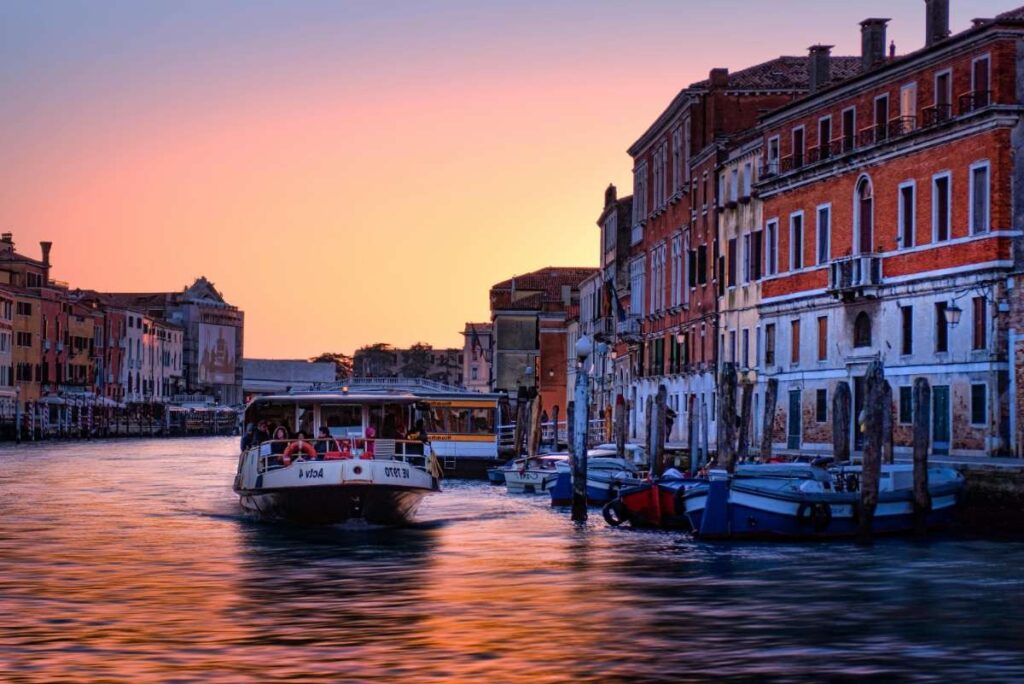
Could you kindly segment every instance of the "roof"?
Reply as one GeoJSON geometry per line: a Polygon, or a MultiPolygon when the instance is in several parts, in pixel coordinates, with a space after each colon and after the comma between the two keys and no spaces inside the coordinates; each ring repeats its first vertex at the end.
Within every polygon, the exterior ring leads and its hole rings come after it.
{"type": "Polygon", "coordinates": [[[492,290],[514,289],[518,291],[542,291],[550,296],[561,297],[561,287],[565,285],[576,286],[598,270],[594,267],[547,267],[537,271],[513,277],[492,286],[492,290]]]}
{"type": "Polygon", "coordinates": [[[1000,14],[996,16],[996,20],[1001,21],[1024,21],[1024,6],[1022,6],[1017,8],[1000,14]]]}
{"type": "MultiPolygon", "coordinates": [[[[803,90],[809,88],[809,56],[781,56],[774,59],[728,74],[727,89],[760,90],[803,90]]],[[[859,56],[831,56],[832,81],[844,80],[860,72],[863,59],[859,56]]],[[[691,84],[690,88],[706,88],[711,85],[710,78],[691,84]]]]}
{"type": "MultiPolygon", "coordinates": [[[[742,90],[753,93],[769,91],[786,92],[801,92],[809,89],[809,56],[782,56],[728,74],[725,89],[733,91],[742,90]]],[[[653,137],[659,134],[691,98],[709,89],[712,83],[710,78],[692,84],[680,91],[662,113],[628,149],[627,153],[634,157],[641,153],[653,137]]],[[[858,56],[831,56],[832,83],[844,80],[860,73],[862,58],[858,56]]]]}

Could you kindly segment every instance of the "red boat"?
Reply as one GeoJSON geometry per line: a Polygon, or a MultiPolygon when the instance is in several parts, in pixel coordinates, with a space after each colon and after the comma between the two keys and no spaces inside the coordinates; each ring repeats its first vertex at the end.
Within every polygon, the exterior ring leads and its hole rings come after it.
{"type": "Polygon", "coordinates": [[[602,512],[606,522],[612,526],[618,526],[628,521],[632,527],[645,528],[690,529],[690,524],[685,514],[684,492],[690,487],[707,481],[699,478],[662,478],[655,482],[651,482],[621,490],[618,498],[614,499],[603,507],[602,512]]]}

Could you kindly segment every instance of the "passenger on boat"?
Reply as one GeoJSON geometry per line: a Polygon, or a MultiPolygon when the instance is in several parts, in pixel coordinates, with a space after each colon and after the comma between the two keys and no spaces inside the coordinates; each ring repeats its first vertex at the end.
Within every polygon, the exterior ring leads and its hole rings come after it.
{"type": "Polygon", "coordinates": [[[273,442],[271,445],[271,454],[283,454],[288,445],[286,443],[289,438],[288,431],[282,426],[278,426],[273,433],[273,442]]]}
{"type": "Polygon", "coordinates": [[[271,439],[271,433],[268,424],[266,420],[261,420],[256,424],[255,439],[254,444],[261,444],[271,439]]]}
{"type": "Polygon", "coordinates": [[[376,428],[371,425],[366,428],[365,435],[365,449],[362,457],[368,459],[374,459],[375,448],[374,444],[376,436],[376,428]]]}
{"type": "Polygon", "coordinates": [[[406,434],[405,439],[420,442],[420,444],[410,444],[406,445],[407,453],[417,455],[424,455],[424,445],[428,440],[428,435],[425,429],[424,420],[418,419],[411,430],[406,434]]]}
{"type": "Polygon", "coordinates": [[[338,453],[341,451],[339,446],[335,439],[331,436],[330,432],[327,426],[322,425],[319,429],[318,433],[318,437],[316,441],[316,449],[318,460],[322,460],[330,453],[338,453]]]}

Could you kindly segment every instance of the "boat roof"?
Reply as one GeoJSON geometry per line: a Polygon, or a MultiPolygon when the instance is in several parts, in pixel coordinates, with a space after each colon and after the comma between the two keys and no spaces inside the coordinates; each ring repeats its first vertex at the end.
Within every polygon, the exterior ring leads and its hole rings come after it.
{"type": "Polygon", "coordinates": [[[379,404],[388,403],[409,404],[420,400],[421,398],[407,392],[393,391],[367,392],[333,392],[324,392],[294,393],[262,396],[255,399],[250,403],[249,407],[271,404],[281,405],[286,404],[379,404]]]}

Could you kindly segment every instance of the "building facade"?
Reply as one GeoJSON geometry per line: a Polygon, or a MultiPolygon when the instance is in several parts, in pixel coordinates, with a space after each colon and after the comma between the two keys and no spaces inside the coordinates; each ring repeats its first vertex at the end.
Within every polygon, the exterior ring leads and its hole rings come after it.
{"type": "Polygon", "coordinates": [[[491,360],[493,353],[493,339],[491,323],[466,323],[463,333],[464,343],[462,352],[463,364],[463,385],[470,390],[482,392],[491,392],[493,382],[491,360]]]}
{"type": "Polygon", "coordinates": [[[491,322],[494,338],[493,372],[494,390],[507,392],[511,397],[518,396],[521,388],[525,391],[536,390],[549,414],[554,406],[559,406],[563,414],[567,403],[566,392],[569,357],[567,330],[571,307],[579,305],[579,285],[597,270],[592,268],[549,267],[498,283],[490,289],[491,322]]]}
{"type": "Polygon", "coordinates": [[[871,360],[881,358],[892,389],[895,451],[909,453],[911,441],[911,385],[916,378],[926,378],[932,386],[931,437],[935,454],[994,455],[1012,452],[1010,377],[1008,350],[1011,276],[1022,267],[1021,209],[1024,82],[1019,71],[1024,45],[1024,9],[976,22],[971,29],[949,36],[948,2],[928,2],[928,40],[924,48],[900,57],[885,54],[886,19],[869,19],[862,23],[862,71],[768,114],[762,124],[763,170],[756,188],[763,203],[764,258],[760,310],[763,351],[759,378],[779,380],[778,410],[771,420],[775,449],[832,450],[833,397],[840,382],[852,390],[850,441],[855,454],[863,447],[856,420],[865,401],[863,376],[871,360]]]}
{"type": "MultiPolygon", "coordinates": [[[[668,390],[669,406],[678,414],[669,440],[714,446],[716,429],[716,382],[718,343],[718,297],[724,281],[725,260],[718,239],[718,170],[727,155],[728,136],[754,128],[761,113],[775,109],[804,94],[808,88],[808,58],[782,57],[731,74],[727,69],[712,69],[708,79],[683,89],[663,113],[628,150],[633,160],[634,189],[632,203],[629,317],[623,328],[635,341],[627,347],[632,380],[629,391],[630,433],[636,438],[644,433],[644,403],[664,384],[668,390]]],[[[836,76],[851,74],[859,62],[853,58],[829,58],[836,76]]]]}

